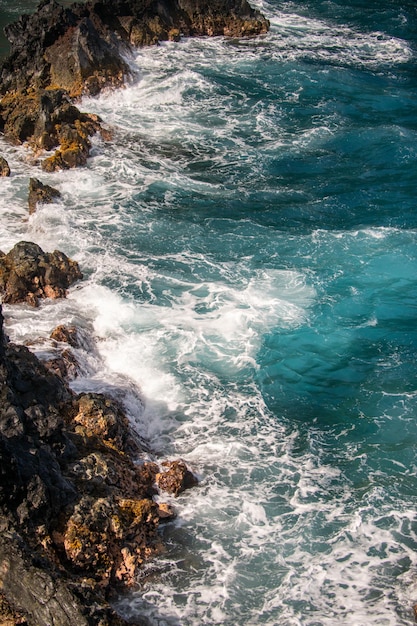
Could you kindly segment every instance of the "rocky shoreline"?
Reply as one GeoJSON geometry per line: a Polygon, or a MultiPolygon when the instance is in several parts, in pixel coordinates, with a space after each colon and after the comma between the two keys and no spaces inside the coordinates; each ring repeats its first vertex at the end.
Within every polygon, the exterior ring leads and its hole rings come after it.
{"type": "Polygon", "coordinates": [[[134,49],[168,40],[179,40],[181,36],[222,36],[237,37],[259,35],[268,31],[270,23],[244,0],[213,0],[208,4],[195,0],[119,0],[115,2],[94,0],[64,8],[53,0],[43,0],[34,14],[21,16],[19,20],[6,28],[5,33],[11,44],[11,52],[0,68],[0,130],[8,140],[17,144],[28,142],[36,157],[42,157],[41,166],[47,172],[70,168],[85,164],[91,147],[90,137],[99,131],[105,138],[111,138],[97,116],[81,112],[74,103],[84,94],[96,95],[105,88],[121,87],[131,74],[128,59],[134,49]]]}
{"type": "MultiPolygon", "coordinates": [[[[135,585],[143,562],[163,550],[157,527],[176,516],[171,505],[154,501],[157,493],[177,494],[197,484],[197,479],[181,459],[159,464],[150,459],[137,434],[132,430],[121,402],[100,393],[73,393],[70,383],[81,372],[76,353],[79,348],[95,350],[90,336],[82,328],[61,325],[52,330],[50,339],[55,346],[54,357],[42,363],[27,347],[10,342],[5,332],[3,313],[0,303],[0,369],[2,401],[0,411],[0,619],[1,625],[64,626],[142,624],[141,620],[126,622],[111,609],[111,595],[135,585]]],[[[96,95],[103,89],[121,87],[130,75],[128,58],[134,48],[187,36],[252,36],[267,32],[270,23],[243,0],[213,0],[208,7],[197,0],[115,0],[94,0],[64,8],[53,0],[43,0],[33,15],[25,15],[5,29],[12,51],[0,68],[0,131],[9,142],[29,145],[43,170],[49,172],[85,165],[94,132],[111,139],[99,117],[80,111],[76,104],[83,94],[96,95]]],[[[83,276],[78,264],[59,250],[48,254],[32,242],[19,242],[7,253],[0,251],[0,293],[2,304],[39,306],[44,298],[65,298],[68,289],[83,276]]],[[[60,191],[33,178],[29,182],[28,208],[31,215],[39,203],[53,202],[60,191]]],[[[0,157],[0,176],[12,176],[8,162],[0,157]]]]}
{"type": "MultiPolygon", "coordinates": [[[[20,618],[13,623],[41,624],[122,624],[123,620],[114,614],[108,601],[115,590],[133,586],[143,562],[163,549],[157,530],[160,524],[175,517],[175,512],[169,504],[156,503],[153,498],[158,491],[176,495],[198,482],[182,460],[159,464],[142,459],[149,456],[131,427],[121,404],[110,396],[94,393],[75,394],[67,383],[78,375],[78,364],[73,348],[88,346],[91,339],[76,327],[59,326],[52,331],[51,339],[57,347],[57,357],[43,364],[27,347],[11,343],[4,332],[2,310],[0,306],[0,368],[1,390],[0,429],[0,522],[2,532],[0,542],[0,589],[7,612],[20,618]]],[[[35,244],[20,241],[9,254],[0,256],[0,290],[10,294],[14,302],[27,302],[36,307],[38,298],[49,297],[41,288],[48,273],[50,290],[65,297],[64,285],[81,277],[77,264],[61,253],[47,255],[35,244]],[[63,280],[63,275],[53,271],[56,254],[75,270],[63,280]],[[11,288],[18,281],[16,292],[11,288]]]]}

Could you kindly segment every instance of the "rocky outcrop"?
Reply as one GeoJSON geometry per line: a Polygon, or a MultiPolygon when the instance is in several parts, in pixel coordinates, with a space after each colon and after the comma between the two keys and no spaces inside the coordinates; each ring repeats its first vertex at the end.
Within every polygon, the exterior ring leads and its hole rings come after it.
{"type": "Polygon", "coordinates": [[[72,103],[68,95],[63,89],[37,90],[32,88],[24,91],[13,91],[5,94],[0,103],[0,128],[4,133],[6,139],[15,144],[28,142],[36,154],[55,149],[59,146],[59,151],[42,161],[42,166],[45,171],[54,171],[58,169],[65,169],[85,164],[91,146],[90,137],[101,129],[100,120],[97,116],[83,113],[72,103]]]}
{"type": "Polygon", "coordinates": [[[109,607],[108,596],[113,589],[133,585],[144,561],[162,550],[157,528],[162,520],[172,519],[174,512],[169,505],[156,503],[153,499],[157,474],[166,473],[154,462],[134,462],[142,452],[137,438],[131,430],[122,406],[113,399],[94,393],[74,395],[62,379],[51,372],[25,347],[11,344],[3,334],[3,319],[0,306],[0,589],[5,614],[16,616],[29,626],[65,625],[116,626],[125,623],[109,607]]]}
{"type": "Polygon", "coordinates": [[[42,204],[54,202],[53,201],[61,196],[60,191],[48,185],[43,184],[42,182],[35,178],[30,178],[29,183],[29,193],[28,200],[29,210],[29,214],[33,214],[36,210],[38,203],[42,204]]]}
{"type": "Polygon", "coordinates": [[[77,263],[69,258],[63,253],[57,250],[51,253],[45,253],[37,244],[30,242],[18,242],[8,254],[0,253],[0,292],[4,303],[12,304],[22,302],[37,306],[39,298],[58,298],[65,297],[67,290],[73,283],[82,278],[82,274],[77,263]]]}
{"type": "Polygon", "coordinates": [[[197,0],[92,0],[65,8],[53,0],[43,0],[34,14],[21,16],[18,21],[6,27],[5,32],[11,44],[11,53],[1,69],[2,92],[22,91],[30,89],[65,89],[73,98],[86,92],[93,93],[108,85],[119,86],[128,72],[128,67],[123,57],[133,47],[154,44],[160,41],[178,38],[180,33],[186,36],[219,35],[238,37],[266,33],[270,24],[261,14],[250,7],[246,0],[212,0],[208,2],[197,0]]]}
{"type": "Polygon", "coordinates": [[[97,95],[103,88],[121,86],[130,72],[125,57],[133,48],[157,43],[164,40],[178,40],[181,36],[224,35],[232,37],[251,36],[267,32],[270,24],[261,14],[250,7],[246,0],[213,0],[209,3],[196,0],[92,0],[65,8],[53,0],[43,0],[33,15],[24,15],[4,30],[11,44],[11,53],[0,69],[0,129],[9,140],[16,142],[30,142],[35,151],[58,149],[56,153],[42,162],[47,172],[84,165],[90,150],[90,136],[101,128],[100,119],[81,112],[70,102],[84,94],[97,95]]]}

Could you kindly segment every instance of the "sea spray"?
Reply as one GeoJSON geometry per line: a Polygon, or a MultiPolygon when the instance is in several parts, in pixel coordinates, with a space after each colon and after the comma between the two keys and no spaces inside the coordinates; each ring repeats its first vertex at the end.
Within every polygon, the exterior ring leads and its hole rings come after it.
{"type": "Polygon", "coordinates": [[[416,290],[415,141],[414,31],[403,7],[401,24],[387,3],[379,6],[377,19],[368,7],[360,16],[353,5],[309,3],[307,7],[270,2],[261,7],[272,21],[272,32],[258,40],[185,40],[139,51],[135,62],[136,80],[123,90],[83,100],[83,109],[97,113],[113,128],[114,140],[108,144],[97,138],[87,168],[45,176],[45,182],[59,188],[64,197],[25,221],[27,172],[24,149],[3,147],[15,175],[5,183],[0,248],[6,251],[21,237],[62,249],[78,260],[86,277],[63,303],[46,303],[37,311],[6,309],[9,336],[20,341],[48,335],[58,319],[92,324],[98,353],[74,388],[123,389],[131,417],[157,455],[180,455],[193,465],[201,480],[199,488],[176,499],[179,517],[164,530],[168,553],[144,570],[141,592],[119,603],[126,615],[147,615],[149,623],[306,626],[373,623],[395,626],[410,624],[416,594],[416,415],[415,318],[416,290]]]}

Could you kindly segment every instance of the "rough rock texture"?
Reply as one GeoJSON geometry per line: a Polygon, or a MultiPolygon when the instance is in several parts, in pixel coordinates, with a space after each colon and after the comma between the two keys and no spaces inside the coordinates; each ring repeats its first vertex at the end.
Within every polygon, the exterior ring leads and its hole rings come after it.
{"type": "Polygon", "coordinates": [[[0,177],[9,177],[11,173],[10,168],[8,163],[4,157],[0,156],[0,177]]]}
{"type": "Polygon", "coordinates": [[[85,91],[94,93],[106,85],[119,86],[129,70],[122,56],[132,47],[147,45],[178,37],[180,33],[187,36],[206,35],[223,35],[238,37],[268,32],[269,23],[261,14],[250,7],[246,0],[213,0],[206,2],[199,0],[92,0],[65,8],[53,0],[43,0],[34,14],[21,16],[18,21],[6,27],[5,32],[11,44],[11,53],[2,66],[0,75],[3,94],[7,91],[22,91],[29,88],[42,89],[64,89],[76,97],[85,91]]]}
{"type": "Polygon", "coordinates": [[[5,596],[0,592],[0,622],[1,626],[14,626],[18,625],[23,626],[27,626],[27,622],[25,616],[21,613],[19,611],[15,611],[10,605],[5,596]]]}
{"type": "Polygon", "coordinates": [[[189,470],[184,461],[180,460],[175,461],[166,461],[162,463],[163,471],[156,474],[155,480],[160,489],[176,496],[178,495],[187,489],[195,486],[198,482],[194,474],[189,470]]]}
{"type": "Polygon", "coordinates": [[[80,350],[90,354],[94,354],[96,350],[93,338],[94,332],[91,327],[82,328],[74,325],[60,325],[52,331],[50,338],[53,343],[49,351],[50,357],[44,361],[45,365],[52,371],[66,381],[71,381],[75,379],[80,375],[87,374],[79,360],[78,356],[80,350]]]}
{"type": "Polygon", "coordinates": [[[135,584],[139,569],[145,560],[162,549],[157,531],[160,521],[173,518],[174,512],[168,505],[154,503],[153,496],[156,492],[155,479],[162,469],[155,463],[135,463],[132,456],[140,453],[139,442],[129,428],[126,416],[117,401],[96,393],[74,395],[62,379],[51,372],[26,347],[10,344],[3,332],[3,318],[0,306],[0,597],[0,614],[12,624],[22,623],[31,626],[119,626],[125,623],[109,606],[107,598],[113,588],[135,584]]]}
{"type": "Polygon", "coordinates": [[[82,278],[82,274],[77,263],[67,257],[64,253],[57,251],[46,253],[37,245],[31,242],[19,242],[8,254],[0,253],[0,294],[2,294],[4,303],[11,303],[26,302],[36,307],[40,298],[56,298],[65,297],[67,289],[76,281],[82,278]]]}
{"type": "Polygon", "coordinates": [[[267,32],[270,24],[260,13],[252,9],[246,0],[212,0],[208,3],[200,0],[92,0],[65,8],[53,0],[43,0],[33,15],[24,15],[4,29],[11,45],[11,53],[0,68],[0,129],[9,140],[19,143],[29,141],[36,151],[58,149],[56,153],[43,161],[43,168],[49,172],[85,164],[90,148],[90,136],[102,128],[98,118],[80,112],[70,101],[84,94],[96,95],[105,87],[121,86],[130,72],[125,57],[135,47],[155,44],[164,40],[178,40],[180,36],[223,35],[234,37],[251,36],[267,32]]]}
{"type": "Polygon", "coordinates": [[[12,91],[5,94],[0,103],[0,129],[11,143],[17,144],[25,142],[29,142],[35,153],[39,155],[43,151],[51,151],[59,146],[59,150],[42,161],[42,166],[45,171],[54,171],[58,169],[66,169],[79,165],[85,164],[91,146],[90,137],[101,129],[99,116],[82,113],[71,101],[68,94],[62,89],[39,89],[29,88],[22,91],[12,91]]]}
{"type": "Polygon", "coordinates": [[[35,178],[30,178],[29,183],[29,195],[28,197],[29,213],[33,214],[36,210],[38,202],[42,204],[46,203],[50,203],[61,196],[60,192],[56,189],[48,185],[43,184],[42,182],[35,178]]]}
{"type": "Polygon", "coordinates": [[[67,343],[71,346],[76,348],[85,347],[90,348],[90,342],[86,342],[86,338],[82,336],[80,329],[74,325],[68,326],[61,324],[54,329],[50,334],[50,338],[57,342],[67,343]]]}

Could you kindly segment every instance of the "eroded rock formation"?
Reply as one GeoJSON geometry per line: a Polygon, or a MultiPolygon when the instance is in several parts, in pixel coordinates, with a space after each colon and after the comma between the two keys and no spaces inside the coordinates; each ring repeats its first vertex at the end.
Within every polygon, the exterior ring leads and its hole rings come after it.
{"type": "Polygon", "coordinates": [[[50,203],[61,196],[60,191],[48,185],[43,184],[42,182],[35,178],[30,178],[29,183],[29,192],[28,199],[29,213],[32,214],[36,211],[37,205],[40,204],[50,203]]]}
{"type": "MultiPolygon", "coordinates": [[[[165,472],[154,462],[134,462],[141,454],[141,447],[120,404],[111,398],[95,393],[74,394],[60,377],[51,372],[26,347],[11,344],[3,334],[3,319],[0,308],[0,588],[11,615],[17,615],[29,626],[63,625],[115,625],[124,623],[112,610],[107,601],[110,590],[135,584],[139,569],[145,560],[159,552],[162,547],[157,531],[161,521],[173,518],[174,512],[170,506],[154,502],[157,475],[171,471],[175,463],[165,472]]],[[[190,472],[181,461],[180,475],[190,472]]],[[[183,479],[171,480],[177,485],[183,479]]]]}
{"type": "Polygon", "coordinates": [[[0,156],[0,177],[9,177],[11,173],[10,168],[8,163],[4,157],[0,156]]]}
{"type": "Polygon", "coordinates": [[[178,40],[181,36],[224,35],[232,37],[251,36],[267,32],[270,24],[261,14],[250,7],[246,0],[213,0],[209,3],[196,0],[92,0],[65,8],[53,0],[43,0],[34,15],[24,15],[6,28],[5,32],[11,44],[11,53],[0,68],[0,129],[10,141],[29,142],[36,151],[59,149],[41,163],[47,172],[85,164],[90,148],[90,136],[102,128],[97,117],[80,112],[71,102],[84,94],[96,95],[105,87],[119,87],[130,73],[126,58],[132,48],[154,44],[164,40],[178,40]]]}

